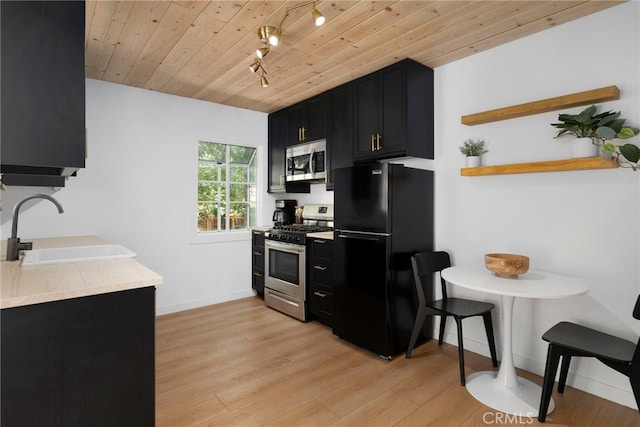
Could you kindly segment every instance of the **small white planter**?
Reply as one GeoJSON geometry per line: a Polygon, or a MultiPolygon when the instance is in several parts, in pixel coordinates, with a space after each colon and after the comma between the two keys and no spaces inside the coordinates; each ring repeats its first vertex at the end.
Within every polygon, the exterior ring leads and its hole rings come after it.
{"type": "Polygon", "coordinates": [[[599,151],[598,147],[593,143],[591,138],[577,138],[571,142],[571,158],[578,158],[595,157],[599,156],[599,151]]]}
{"type": "Polygon", "coordinates": [[[466,167],[468,168],[479,167],[480,165],[480,156],[466,156],[466,167]]]}

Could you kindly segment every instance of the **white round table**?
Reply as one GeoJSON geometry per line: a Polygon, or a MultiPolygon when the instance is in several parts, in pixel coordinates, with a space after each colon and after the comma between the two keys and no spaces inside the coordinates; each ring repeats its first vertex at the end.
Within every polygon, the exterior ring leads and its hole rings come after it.
{"type": "MultiPolygon", "coordinates": [[[[515,297],[530,298],[562,298],[580,295],[588,293],[588,286],[583,280],[570,276],[536,270],[532,270],[516,278],[499,278],[483,267],[453,266],[442,270],[441,274],[444,279],[454,285],[482,292],[500,295],[502,300],[503,312],[502,356],[498,372],[492,371],[485,371],[472,374],[466,379],[466,386],[469,392],[482,403],[501,412],[534,418],[538,416],[542,388],[536,384],[516,375],[512,351],[512,316],[515,297]]],[[[552,398],[547,413],[551,413],[556,407],[552,398]]]]}

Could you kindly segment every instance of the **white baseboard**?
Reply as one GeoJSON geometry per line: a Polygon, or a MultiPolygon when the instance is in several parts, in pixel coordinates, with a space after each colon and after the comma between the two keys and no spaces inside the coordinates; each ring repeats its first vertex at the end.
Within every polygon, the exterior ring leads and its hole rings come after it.
{"type": "Polygon", "coordinates": [[[164,306],[156,307],[156,315],[158,316],[202,307],[248,297],[256,295],[254,291],[250,290],[249,290],[222,295],[217,295],[213,297],[205,299],[164,306]]]}

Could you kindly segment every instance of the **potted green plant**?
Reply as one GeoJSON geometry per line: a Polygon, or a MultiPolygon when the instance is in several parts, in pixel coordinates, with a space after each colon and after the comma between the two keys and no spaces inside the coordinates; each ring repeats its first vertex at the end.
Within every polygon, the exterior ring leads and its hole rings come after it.
{"type": "Polygon", "coordinates": [[[485,147],[485,141],[480,139],[476,140],[468,139],[463,141],[463,145],[459,147],[462,154],[466,156],[467,167],[476,167],[480,165],[480,156],[489,151],[485,147]]]}
{"type": "Polygon", "coordinates": [[[640,133],[640,129],[628,126],[624,126],[626,119],[620,118],[621,112],[607,111],[597,114],[598,106],[592,105],[577,114],[560,114],[558,117],[559,122],[550,124],[558,129],[556,138],[566,135],[571,135],[575,137],[576,141],[572,146],[572,157],[592,157],[598,155],[598,148],[602,148],[604,156],[611,157],[617,151],[615,144],[603,142],[617,138],[623,139],[632,137],[640,133]]]}

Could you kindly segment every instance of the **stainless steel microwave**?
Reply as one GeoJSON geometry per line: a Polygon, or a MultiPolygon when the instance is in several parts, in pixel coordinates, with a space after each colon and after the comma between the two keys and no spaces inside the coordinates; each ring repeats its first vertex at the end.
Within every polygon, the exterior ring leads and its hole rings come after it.
{"type": "Polygon", "coordinates": [[[318,140],[291,146],[286,148],[286,181],[326,181],[326,140],[318,140]]]}

